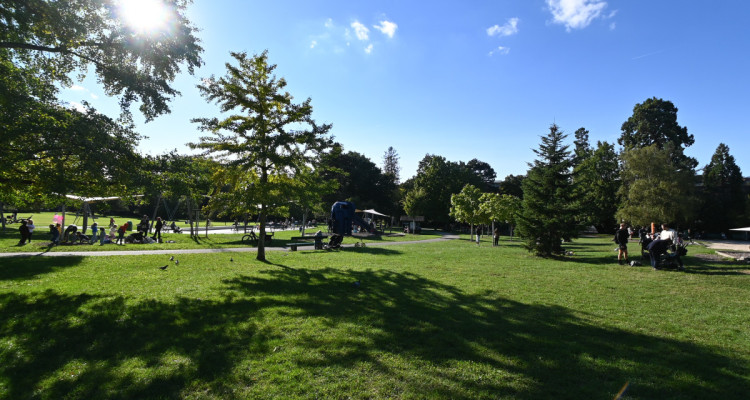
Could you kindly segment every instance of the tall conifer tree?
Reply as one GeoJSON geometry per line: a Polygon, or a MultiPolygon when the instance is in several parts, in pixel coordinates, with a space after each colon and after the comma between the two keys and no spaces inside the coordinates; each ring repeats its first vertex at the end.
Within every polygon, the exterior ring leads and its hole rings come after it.
{"type": "Polygon", "coordinates": [[[549,256],[563,253],[561,242],[576,237],[577,231],[572,174],[573,159],[567,145],[562,144],[567,136],[553,123],[548,135],[541,138],[542,142],[539,149],[534,150],[538,157],[534,162],[529,164],[531,168],[523,182],[523,209],[518,222],[518,231],[525,241],[524,245],[527,250],[541,256],[549,256]]]}

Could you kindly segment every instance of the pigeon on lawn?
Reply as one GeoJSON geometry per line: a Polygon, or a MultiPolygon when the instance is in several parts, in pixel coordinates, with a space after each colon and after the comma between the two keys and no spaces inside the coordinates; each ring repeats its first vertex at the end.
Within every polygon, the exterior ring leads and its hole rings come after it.
{"type": "Polygon", "coordinates": [[[166,270],[168,267],[168,265],[163,265],[165,266],[159,267],[159,269],[164,270],[166,270]]]}
{"type": "Polygon", "coordinates": [[[174,260],[174,256],[171,256],[169,260],[172,261],[174,260]]]}
{"type": "Polygon", "coordinates": [[[175,261],[175,265],[179,265],[179,260],[175,260],[174,263],[175,261]]]}
{"type": "Polygon", "coordinates": [[[234,261],[232,257],[230,257],[230,262],[233,262],[234,261]]]}

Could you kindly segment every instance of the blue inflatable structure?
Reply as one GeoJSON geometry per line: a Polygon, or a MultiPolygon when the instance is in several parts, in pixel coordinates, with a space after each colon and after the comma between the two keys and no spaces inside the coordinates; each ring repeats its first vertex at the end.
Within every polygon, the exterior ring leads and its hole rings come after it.
{"type": "Polygon", "coordinates": [[[341,201],[334,203],[331,209],[331,229],[333,233],[341,235],[347,236],[352,234],[352,224],[355,224],[359,226],[364,230],[368,232],[374,233],[374,229],[357,215],[355,214],[356,208],[355,203],[344,201],[341,201]]]}

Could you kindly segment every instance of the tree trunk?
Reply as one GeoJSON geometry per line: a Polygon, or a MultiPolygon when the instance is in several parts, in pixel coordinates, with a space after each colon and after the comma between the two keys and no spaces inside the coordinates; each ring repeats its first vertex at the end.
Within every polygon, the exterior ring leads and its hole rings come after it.
{"type": "Polygon", "coordinates": [[[194,236],[193,221],[193,217],[192,200],[189,196],[187,199],[188,219],[189,224],[190,228],[190,237],[193,238],[194,236]]]}
{"type": "Polygon", "coordinates": [[[256,260],[266,262],[265,251],[265,232],[267,215],[266,214],[266,193],[268,178],[268,174],[267,167],[264,165],[261,169],[260,183],[259,188],[261,190],[261,194],[260,198],[262,199],[259,217],[259,231],[260,235],[256,260]]]}
{"type": "Polygon", "coordinates": [[[308,210],[306,209],[305,208],[303,212],[302,221],[301,236],[304,236],[305,234],[305,229],[307,218],[308,210]]]}

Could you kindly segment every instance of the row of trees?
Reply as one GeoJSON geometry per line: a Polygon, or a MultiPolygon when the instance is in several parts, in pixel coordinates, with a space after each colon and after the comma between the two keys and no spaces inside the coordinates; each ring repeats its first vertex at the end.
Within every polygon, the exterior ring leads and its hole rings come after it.
{"type": "Polygon", "coordinates": [[[694,143],[694,137],[677,123],[677,109],[671,102],[652,98],[635,106],[633,114],[622,126],[622,134],[618,142],[623,148],[619,154],[614,150],[614,146],[606,142],[598,142],[595,149],[588,143],[588,132],[582,128],[576,131],[573,152],[563,143],[566,137],[555,124],[535,152],[538,158],[532,163],[523,184],[523,202],[518,218],[518,232],[525,238],[526,248],[542,256],[562,253],[562,242],[574,238],[583,227],[594,225],[599,232],[611,232],[617,221],[644,226],[654,222],[664,222],[683,227],[717,232],[750,222],[750,200],[743,190],[744,179],[726,144],[720,144],[708,165],[704,167],[702,177],[696,174],[697,160],[684,154],[684,149],[694,143]]]}
{"type": "MultiPolygon", "coordinates": [[[[170,31],[147,34],[134,30],[117,17],[115,0],[37,1],[7,1],[0,4],[0,124],[4,139],[4,153],[0,161],[0,213],[3,205],[54,204],[65,194],[147,194],[149,199],[187,197],[210,212],[228,216],[257,215],[263,232],[269,215],[319,212],[336,200],[352,200],[364,208],[372,207],[393,215],[424,215],[434,226],[448,226],[453,219],[470,222],[515,219],[531,250],[543,255],[561,252],[560,241],[572,238],[581,226],[593,225],[605,232],[618,219],[641,225],[655,220],[675,222],[708,230],[726,229],[732,222],[747,219],[747,197],[742,191],[742,175],[725,145],[720,145],[699,182],[696,178],[697,161],[683,153],[695,140],[677,121],[677,108],[669,101],[653,98],[635,106],[633,114],[622,126],[620,154],[606,141],[591,147],[586,129],[576,131],[573,152],[564,143],[565,135],[554,124],[536,152],[537,157],[525,176],[509,176],[496,187],[496,173],[489,164],[476,159],[463,163],[428,154],[419,164],[416,176],[400,183],[397,151],[390,147],[384,155],[382,169],[358,152],[346,152],[328,136],[331,126],[314,121],[310,99],[295,104],[283,78],[277,78],[266,54],[231,53],[225,76],[205,78],[199,86],[201,94],[222,112],[223,118],[197,118],[192,121],[206,134],[190,146],[203,152],[201,157],[172,154],[145,158],[135,150],[141,137],[132,129],[130,105],[136,103],[147,121],[169,112],[168,100],[179,94],[170,83],[184,67],[190,74],[202,64],[201,49],[193,26],[185,17],[186,0],[166,1],[172,22],[170,31]],[[115,118],[103,115],[88,105],[81,112],[57,100],[58,87],[72,84],[71,75],[84,76],[91,67],[108,94],[120,98],[121,114],[115,118]],[[476,212],[468,213],[461,204],[476,205],[476,212]]],[[[265,259],[263,240],[257,258],[265,259]]]]}

